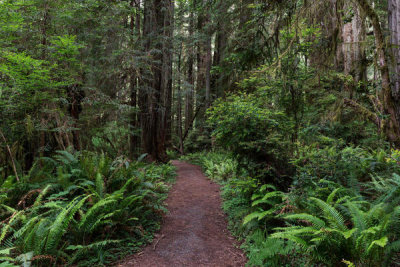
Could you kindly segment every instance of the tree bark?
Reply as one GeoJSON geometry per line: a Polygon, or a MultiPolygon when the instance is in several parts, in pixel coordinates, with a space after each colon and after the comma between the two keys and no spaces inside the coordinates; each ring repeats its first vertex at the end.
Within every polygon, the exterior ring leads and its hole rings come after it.
{"type": "Polygon", "coordinates": [[[400,61],[400,0],[388,0],[388,24],[390,35],[390,63],[389,68],[390,72],[390,76],[392,88],[392,95],[396,104],[395,107],[397,121],[400,123],[400,61]]]}
{"type": "MultiPolygon", "coordinates": [[[[41,28],[42,40],[41,38],[42,50],[42,59],[45,60],[46,58],[47,33],[49,20],[49,8],[47,0],[43,1],[43,11],[44,11],[42,23],[41,28]]],[[[39,155],[41,158],[44,157],[44,153],[46,144],[46,139],[45,122],[45,115],[43,112],[41,115],[41,120],[42,128],[43,128],[40,133],[39,150],[40,151],[39,155]]]]}
{"type": "Polygon", "coordinates": [[[80,114],[82,111],[82,101],[85,96],[85,94],[82,88],[82,84],[75,84],[73,85],[68,87],[67,89],[68,103],[69,101],[68,108],[69,114],[73,121],[73,127],[72,134],[73,140],[72,144],[75,150],[79,151],[81,150],[80,139],[80,131],[78,125],[79,118],[80,114]]]}
{"type": "Polygon", "coordinates": [[[344,69],[344,74],[353,76],[354,84],[345,84],[345,90],[348,94],[350,99],[352,99],[356,88],[360,82],[366,81],[367,77],[367,72],[366,56],[364,47],[364,43],[366,39],[365,21],[365,17],[363,15],[362,9],[352,3],[345,3],[345,9],[351,9],[354,13],[353,17],[351,21],[343,25],[342,34],[343,63],[344,69]]]}
{"type": "Polygon", "coordinates": [[[168,0],[164,0],[165,10],[163,30],[163,35],[164,39],[163,44],[163,74],[162,72],[163,80],[162,86],[163,98],[163,105],[165,109],[164,118],[163,117],[164,125],[162,126],[166,132],[165,139],[165,143],[167,146],[171,144],[171,135],[172,127],[171,122],[172,92],[172,81],[173,67],[172,69],[173,61],[172,55],[173,53],[173,39],[174,17],[174,1],[168,0]]]}
{"type": "MultiPolygon", "coordinates": [[[[217,24],[215,43],[214,57],[212,65],[215,67],[222,67],[223,61],[225,57],[225,51],[227,43],[228,33],[227,35],[228,30],[227,29],[228,25],[225,21],[226,17],[222,16],[219,20],[217,24]]],[[[211,82],[211,87],[214,88],[214,92],[216,97],[222,97],[226,85],[228,81],[227,81],[226,77],[228,76],[218,70],[216,73],[212,75],[211,82]]],[[[220,14],[226,14],[228,6],[224,0],[220,6],[220,14]]]]}
{"type": "Polygon", "coordinates": [[[189,40],[188,51],[187,72],[188,88],[186,89],[185,110],[185,131],[191,127],[191,122],[193,117],[194,97],[193,99],[194,85],[195,87],[194,80],[194,42],[193,38],[195,22],[194,15],[194,10],[196,6],[196,0],[193,1],[190,12],[189,19],[189,40]]]}
{"type": "Polygon", "coordinates": [[[211,52],[211,35],[212,33],[210,29],[210,15],[208,11],[208,0],[204,0],[200,3],[203,11],[199,13],[197,24],[197,28],[199,32],[200,40],[198,41],[197,54],[197,84],[196,93],[201,96],[201,98],[204,103],[197,104],[197,106],[203,105],[203,111],[199,119],[204,121],[204,116],[205,110],[209,107],[211,94],[211,90],[210,83],[211,81],[210,76],[212,60],[211,52]]]}
{"type": "Polygon", "coordinates": [[[167,72],[163,71],[165,66],[163,52],[163,44],[165,37],[165,18],[167,10],[170,10],[171,0],[146,0],[145,2],[143,35],[145,39],[145,50],[151,61],[151,72],[146,82],[146,87],[141,90],[140,102],[141,114],[141,118],[142,140],[144,152],[148,154],[151,160],[160,161],[167,161],[165,142],[167,133],[166,124],[165,90],[167,90],[165,84],[167,72]]]}
{"type": "MultiPolygon", "coordinates": [[[[130,151],[132,156],[136,155],[139,145],[140,141],[138,136],[136,132],[139,126],[139,125],[136,107],[137,108],[138,80],[137,74],[138,72],[137,68],[132,67],[130,73],[130,81],[129,79],[130,87],[130,105],[133,110],[131,115],[130,126],[130,133],[129,137],[130,143],[130,151]]],[[[132,14],[130,18],[130,26],[132,38],[132,43],[134,35],[138,36],[138,40],[140,40],[140,31],[141,25],[140,10],[140,6],[141,0],[131,0],[131,7],[134,7],[136,10],[135,14],[132,14]]]]}
{"type": "Polygon", "coordinates": [[[357,2],[371,21],[373,28],[375,38],[378,61],[378,66],[380,71],[382,82],[382,89],[379,95],[379,99],[382,104],[382,108],[384,112],[384,114],[388,115],[389,119],[382,119],[380,126],[390,141],[396,144],[397,146],[400,145],[400,118],[398,110],[400,110],[400,103],[395,100],[393,96],[390,81],[390,76],[389,69],[387,61],[387,56],[385,48],[385,44],[383,32],[379,21],[379,17],[368,2],[367,0],[357,0],[357,2]]]}
{"type": "Polygon", "coordinates": [[[182,45],[181,43],[178,55],[177,72],[178,73],[177,78],[177,133],[179,141],[179,151],[182,155],[184,152],[183,138],[182,125],[182,103],[181,82],[181,71],[182,51],[182,45]]]}
{"type": "Polygon", "coordinates": [[[211,102],[211,74],[212,56],[211,37],[212,36],[208,36],[206,42],[206,56],[205,61],[206,59],[205,66],[206,64],[205,75],[205,107],[207,110],[210,106],[211,102]]]}
{"type": "Polygon", "coordinates": [[[205,92],[205,84],[206,76],[205,78],[206,68],[206,58],[205,43],[203,33],[204,28],[205,24],[205,19],[204,15],[200,13],[198,16],[197,23],[197,31],[199,32],[200,40],[197,41],[197,73],[196,94],[201,96],[201,97],[204,102],[205,92]]]}

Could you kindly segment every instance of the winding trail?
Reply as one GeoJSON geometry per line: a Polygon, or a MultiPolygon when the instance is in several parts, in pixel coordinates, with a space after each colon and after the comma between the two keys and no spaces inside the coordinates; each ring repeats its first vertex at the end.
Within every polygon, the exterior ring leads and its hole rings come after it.
{"type": "Polygon", "coordinates": [[[160,233],[156,235],[153,243],[145,248],[141,253],[130,256],[116,266],[155,267],[196,266],[213,266],[217,267],[232,266],[245,266],[246,258],[241,250],[237,248],[238,244],[227,229],[227,224],[225,215],[221,209],[221,199],[219,193],[219,186],[206,178],[201,171],[200,167],[179,161],[172,161],[177,168],[177,179],[176,183],[173,187],[166,202],[169,212],[164,218],[160,233]]]}

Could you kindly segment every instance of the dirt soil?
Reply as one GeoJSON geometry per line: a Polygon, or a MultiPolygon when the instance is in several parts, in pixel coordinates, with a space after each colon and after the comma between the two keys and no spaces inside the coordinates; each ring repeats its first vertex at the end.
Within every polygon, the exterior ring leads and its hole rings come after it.
{"type": "Polygon", "coordinates": [[[141,253],[130,256],[115,266],[159,267],[166,266],[170,267],[181,266],[216,266],[220,267],[227,266],[244,266],[246,261],[244,253],[238,248],[238,244],[228,231],[226,217],[221,208],[221,200],[219,190],[219,186],[206,178],[201,171],[200,167],[183,162],[177,161],[172,162],[177,168],[177,181],[170,192],[166,202],[169,212],[164,218],[160,232],[155,237],[153,243],[145,248],[141,253]]]}

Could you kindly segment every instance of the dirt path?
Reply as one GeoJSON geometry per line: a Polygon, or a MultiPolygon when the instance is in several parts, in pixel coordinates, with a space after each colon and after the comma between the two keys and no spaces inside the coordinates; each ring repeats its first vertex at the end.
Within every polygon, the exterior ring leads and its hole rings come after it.
{"type": "Polygon", "coordinates": [[[170,212],[166,215],[160,232],[155,238],[153,243],[145,248],[143,252],[129,257],[117,266],[157,267],[166,266],[170,267],[181,266],[244,266],[246,259],[241,250],[236,248],[237,244],[227,229],[226,217],[221,209],[221,201],[219,193],[219,186],[207,179],[202,173],[200,167],[178,161],[172,161],[177,168],[177,181],[171,191],[167,200],[167,207],[170,212]]]}

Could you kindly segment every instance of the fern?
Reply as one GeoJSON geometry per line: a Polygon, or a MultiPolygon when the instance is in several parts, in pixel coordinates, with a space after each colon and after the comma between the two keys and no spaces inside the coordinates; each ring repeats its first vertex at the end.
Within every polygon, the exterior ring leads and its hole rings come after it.
{"type": "Polygon", "coordinates": [[[352,221],[354,225],[355,229],[356,227],[358,231],[363,231],[367,228],[368,224],[366,216],[366,214],[353,203],[349,201],[348,200],[346,204],[349,209],[350,213],[352,217],[352,221]]]}
{"type": "Polygon", "coordinates": [[[312,215],[304,213],[300,213],[302,214],[292,214],[284,216],[285,219],[290,220],[299,220],[306,221],[310,223],[315,227],[318,229],[324,228],[326,225],[326,223],[322,220],[312,215]]]}
{"type": "Polygon", "coordinates": [[[285,266],[285,259],[290,259],[291,256],[295,256],[296,253],[300,252],[299,247],[294,243],[289,241],[285,241],[273,238],[266,237],[264,232],[262,230],[258,229],[247,238],[246,243],[244,247],[248,252],[248,261],[247,265],[252,266],[285,266]]]}
{"type": "Polygon", "coordinates": [[[91,249],[99,247],[102,247],[114,244],[120,243],[123,241],[121,240],[102,240],[104,241],[100,241],[92,243],[88,245],[70,245],[65,249],[68,250],[76,250],[91,249]]]}
{"type": "MultiPolygon", "coordinates": [[[[385,250],[389,253],[391,251],[385,247],[389,246],[389,237],[391,233],[393,223],[400,212],[396,209],[388,213],[385,209],[385,205],[381,203],[374,205],[368,209],[363,201],[351,201],[347,200],[345,204],[338,209],[324,201],[316,198],[309,198],[319,209],[322,213],[318,214],[299,213],[287,215],[282,217],[290,224],[286,227],[274,228],[275,232],[271,236],[272,238],[285,239],[296,243],[304,249],[312,252],[310,255],[318,261],[328,264],[336,264],[335,258],[332,254],[336,253],[336,260],[347,254],[347,259],[351,259],[355,263],[362,262],[366,260],[375,264],[379,262],[385,250]],[[325,252],[328,247],[331,254],[325,252]]],[[[332,204],[334,203],[332,197],[330,197],[332,204]]]]}
{"type": "Polygon", "coordinates": [[[33,207],[36,207],[40,205],[43,198],[51,188],[52,187],[51,185],[47,185],[40,193],[36,199],[33,205],[33,207]]]}
{"type": "Polygon", "coordinates": [[[78,161],[78,160],[74,155],[69,152],[64,150],[59,150],[61,151],[55,151],[58,153],[53,157],[57,160],[62,163],[66,165],[71,165],[69,164],[77,163],[78,161]]]}
{"type": "Polygon", "coordinates": [[[54,251],[59,243],[62,236],[66,230],[75,213],[79,210],[90,195],[85,197],[78,197],[73,200],[69,205],[69,206],[62,210],[53,223],[47,237],[45,248],[45,251],[48,252],[54,251]]]}
{"type": "Polygon", "coordinates": [[[8,224],[4,225],[3,225],[0,237],[0,245],[4,239],[9,232],[12,228],[12,225],[14,222],[19,220],[23,213],[24,212],[20,211],[18,212],[17,212],[13,215],[8,224]]]}
{"type": "Polygon", "coordinates": [[[388,241],[388,237],[386,236],[383,237],[378,240],[375,240],[371,242],[371,243],[368,247],[367,252],[370,252],[371,250],[374,246],[378,246],[382,248],[383,248],[387,245],[388,241]]]}
{"type": "Polygon", "coordinates": [[[94,225],[97,221],[99,214],[106,213],[109,209],[111,207],[118,202],[119,198],[118,196],[118,198],[114,195],[113,195],[101,200],[91,207],[83,217],[80,222],[78,226],[81,231],[86,232],[90,232],[90,230],[92,230],[94,225]]]}
{"type": "Polygon", "coordinates": [[[332,192],[328,197],[326,202],[329,204],[333,204],[333,201],[336,196],[339,192],[343,191],[343,188],[339,187],[334,190],[332,192]]]}
{"type": "Polygon", "coordinates": [[[24,226],[14,233],[13,238],[18,239],[22,236],[25,235],[26,232],[31,232],[33,228],[34,228],[36,224],[39,220],[39,216],[38,218],[37,216],[30,219],[27,222],[26,221],[24,226]]]}
{"type": "Polygon", "coordinates": [[[43,250],[44,242],[45,237],[47,233],[49,223],[48,220],[44,219],[38,219],[37,221],[30,230],[31,231],[25,231],[26,234],[25,234],[23,239],[22,240],[25,251],[36,251],[39,256],[43,250]]]}
{"type": "Polygon", "coordinates": [[[105,192],[104,185],[104,181],[102,176],[101,173],[97,173],[96,178],[95,187],[96,185],[96,192],[99,198],[102,199],[104,196],[104,190],[105,192]]]}
{"type": "Polygon", "coordinates": [[[336,228],[341,231],[345,231],[348,229],[345,225],[345,221],[343,217],[335,208],[324,201],[320,199],[311,197],[310,199],[315,202],[317,206],[321,209],[325,216],[323,217],[327,218],[331,226],[336,228]]]}
{"type": "MultiPolygon", "coordinates": [[[[25,178],[17,185],[10,184],[6,191],[0,195],[0,204],[6,223],[1,224],[0,231],[0,249],[14,247],[13,256],[30,254],[34,256],[47,255],[56,260],[55,265],[65,264],[64,260],[78,260],[79,253],[96,249],[101,253],[102,247],[115,245],[120,241],[104,240],[104,235],[97,235],[98,231],[108,226],[113,226],[113,231],[109,233],[111,238],[127,237],[130,241],[125,243],[136,246],[137,237],[128,233],[126,229],[143,229],[146,234],[155,228],[155,219],[159,212],[165,210],[162,203],[168,188],[161,180],[171,177],[174,169],[170,167],[135,162],[129,163],[125,157],[120,157],[113,162],[105,154],[99,155],[88,152],[73,154],[63,151],[51,158],[42,158],[43,170],[33,169],[29,175],[30,179],[36,179],[41,183],[25,183],[25,178]],[[22,211],[17,204],[10,204],[10,195],[14,194],[16,203],[20,198],[20,194],[24,195],[31,190],[41,190],[31,205],[26,205],[22,211]],[[76,244],[76,249],[65,249],[70,244],[76,244]],[[94,241],[88,245],[84,245],[83,241],[94,241]],[[72,256],[65,251],[75,251],[72,256]],[[49,179],[45,181],[39,180],[45,177],[49,179]]],[[[28,194],[27,202],[32,200],[28,194]]]]}
{"type": "Polygon", "coordinates": [[[282,239],[286,239],[295,243],[299,245],[302,249],[306,249],[309,245],[307,241],[295,235],[295,233],[292,234],[290,231],[285,231],[283,232],[277,232],[272,234],[271,237],[272,238],[282,239]]]}

